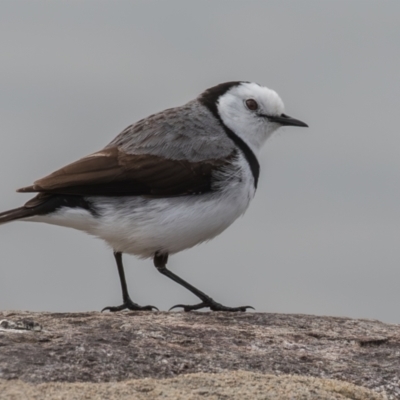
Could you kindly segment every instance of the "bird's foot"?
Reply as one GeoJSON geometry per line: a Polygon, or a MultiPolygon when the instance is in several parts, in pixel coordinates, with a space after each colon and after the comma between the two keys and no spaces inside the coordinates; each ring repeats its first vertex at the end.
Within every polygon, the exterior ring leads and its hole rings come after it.
{"type": "Polygon", "coordinates": [[[145,306],[141,306],[136,303],[135,303],[129,298],[127,299],[126,299],[122,305],[113,307],[106,307],[101,310],[101,312],[105,311],[116,312],[121,311],[126,309],[134,311],[154,311],[152,310],[160,311],[157,307],[149,305],[145,306]]]}
{"type": "Polygon", "coordinates": [[[201,303],[194,305],[187,305],[179,304],[172,307],[169,311],[176,308],[182,308],[185,312],[202,309],[203,308],[209,308],[213,311],[236,312],[244,312],[248,309],[255,309],[251,306],[229,307],[223,305],[214,301],[214,300],[210,298],[210,299],[201,303]]]}

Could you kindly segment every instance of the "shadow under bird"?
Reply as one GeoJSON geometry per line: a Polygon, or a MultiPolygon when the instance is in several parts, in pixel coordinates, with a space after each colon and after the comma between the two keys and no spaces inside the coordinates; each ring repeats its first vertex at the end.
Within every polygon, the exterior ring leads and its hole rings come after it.
{"type": "Polygon", "coordinates": [[[275,91],[251,82],[236,81],[223,83],[208,89],[193,100],[182,106],[165,110],[141,120],[128,127],[103,149],[66,166],[18,191],[39,193],[23,206],[0,214],[0,224],[16,220],[43,222],[78,229],[105,240],[113,249],[121,284],[123,299],[123,305],[102,309],[111,311],[130,310],[153,310],[154,306],[142,306],[132,301],[128,293],[122,261],[122,254],[127,253],[143,258],[152,258],[158,271],[189,290],[202,301],[197,305],[175,305],[187,311],[208,308],[215,311],[244,311],[251,306],[225,307],[166,268],[168,256],[213,238],[221,233],[246,211],[256,191],[260,168],[258,160],[260,149],[268,137],[281,126],[308,127],[304,123],[285,114],[283,102],[275,91]]]}

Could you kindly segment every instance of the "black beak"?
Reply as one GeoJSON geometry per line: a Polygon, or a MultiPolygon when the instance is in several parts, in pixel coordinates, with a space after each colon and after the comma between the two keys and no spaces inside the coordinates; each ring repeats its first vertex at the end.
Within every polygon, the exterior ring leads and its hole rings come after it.
{"type": "Polygon", "coordinates": [[[266,116],[271,122],[275,122],[286,126],[292,126],[307,127],[309,126],[305,123],[301,121],[284,114],[279,115],[281,116],[266,116]]]}

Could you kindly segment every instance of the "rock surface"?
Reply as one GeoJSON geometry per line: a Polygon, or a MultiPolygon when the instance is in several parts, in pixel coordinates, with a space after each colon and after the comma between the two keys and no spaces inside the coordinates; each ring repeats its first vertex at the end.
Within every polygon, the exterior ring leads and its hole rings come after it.
{"type": "MultiPolygon", "coordinates": [[[[55,385],[74,388],[80,381],[88,391],[96,382],[98,390],[107,390],[107,382],[121,382],[120,388],[129,386],[133,389],[142,382],[158,382],[167,397],[166,387],[184,390],[180,382],[198,380],[198,384],[213,388],[216,384],[220,391],[232,388],[232,384],[225,387],[221,382],[236,376],[238,384],[235,393],[239,393],[241,386],[247,394],[246,382],[257,380],[276,385],[278,377],[281,383],[288,379],[304,388],[313,384],[304,377],[287,377],[288,374],[344,381],[386,394],[389,399],[400,399],[400,326],[369,320],[357,320],[342,318],[256,313],[199,313],[131,312],[115,314],[107,313],[63,313],[0,312],[0,399],[7,391],[44,383],[50,394],[55,385]],[[131,381],[144,378],[156,378],[151,380],[131,381]],[[164,381],[155,381],[161,378],[175,378],[164,381]],[[200,383],[207,377],[209,384],[200,383]]],[[[341,383],[323,385],[320,380],[312,380],[328,393],[326,387],[337,387],[329,396],[310,397],[317,389],[294,399],[370,399],[386,398],[384,394],[355,395],[338,392],[341,383]]],[[[233,397],[228,394],[214,395],[211,388],[207,393],[183,394],[181,398],[245,398],[244,395],[233,397]]],[[[267,397],[267,387],[263,388],[261,398],[290,399],[291,397],[267,397]]],[[[185,390],[196,390],[189,383],[185,390]]]]}
{"type": "Polygon", "coordinates": [[[207,373],[184,374],[176,378],[164,379],[154,379],[148,378],[111,383],[44,383],[37,385],[19,381],[0,381],[0,399],[19,400],[27,398],[31,400],[60,399],[121,400],[144,400],[161,398],[168,400],[234,399],[247,400],[357,400],[386,400],[386,396],[349,383],[332,380],[307,377],[286,375],[278,376],[241,371],[233,371],[228,373],[213,374],[207,373]]]}

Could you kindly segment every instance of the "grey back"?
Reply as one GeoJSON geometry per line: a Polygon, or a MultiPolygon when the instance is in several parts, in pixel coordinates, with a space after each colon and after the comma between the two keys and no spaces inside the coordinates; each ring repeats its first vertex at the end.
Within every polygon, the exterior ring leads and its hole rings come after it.
{"type": "Polygon", "coordinates": [[[176,160],[187,160],[195,162],[226,157],[234,151],[235,147],[233,141],[229,139],[219,121],[214,117],[210,111],[196,100],[193,100],[183,106],[169,109],[149,116],[129,126],[116,137],[107,147],[118,147],[129,154],[148,154],[170,158],[176,160]]]}

